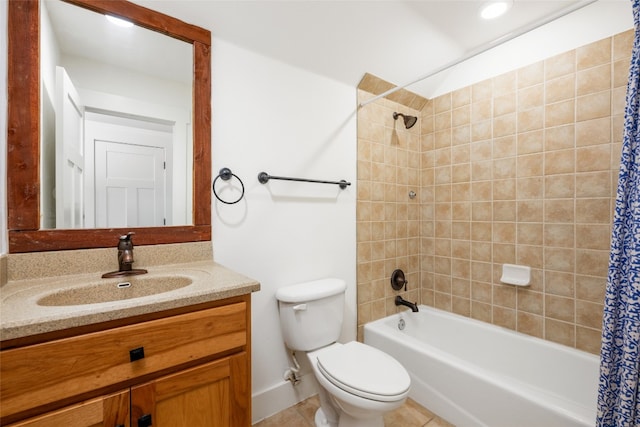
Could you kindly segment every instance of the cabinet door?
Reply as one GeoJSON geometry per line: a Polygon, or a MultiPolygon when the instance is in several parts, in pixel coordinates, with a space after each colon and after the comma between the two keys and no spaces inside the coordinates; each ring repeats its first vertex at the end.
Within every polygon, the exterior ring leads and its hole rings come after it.
{"type": "Polygon", "coordinates": [[[131,389],[132,415],[131,419],[132,427],[237,427],[250,425],[250,415],[248,389],[244,384],[247,379],[246,367],[248,360],[245,352],[240,354],[166,376],[131,389]]]}
{"type": "Polygon", "coordinates": [[[129,427],[130,416],[129,407],[130,409],[129,390],[111,395],[101,397],[64,408],[32,418],[12,424],[6,427],[56,427],[60,426],[71,427],[129,427]]]}

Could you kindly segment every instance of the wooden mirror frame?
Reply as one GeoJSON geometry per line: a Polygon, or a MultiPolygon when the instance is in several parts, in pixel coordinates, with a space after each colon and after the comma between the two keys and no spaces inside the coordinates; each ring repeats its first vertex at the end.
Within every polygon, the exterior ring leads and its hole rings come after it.
{"type": "Polygon", "coordinates": [[[124,18],[138,25],[193,44],[194,60],[193,111],[193,225],[96,229],[40,229],[40,42],[39,0],[8,0],[8,76],[7,159],[7,192],[9,253],[15,253],[108,247],[116,247],[119,236],[130,231],[136,232],[135,245],[145,245],[203,241],[211,241],[211,60],[210,56],[211,36],[209,31],[124,0],[63,0],[69,3],[100,13],[107,13],[124,18]]]}

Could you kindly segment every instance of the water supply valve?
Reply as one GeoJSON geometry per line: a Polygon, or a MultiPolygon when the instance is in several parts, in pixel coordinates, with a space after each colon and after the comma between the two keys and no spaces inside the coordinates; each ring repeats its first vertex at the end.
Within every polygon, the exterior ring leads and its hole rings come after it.
{"type": "Polygon", "coordinates": [[[391,276],[391,285],[393,289],[397,291],[402,290],[403,286],[405,291],[407,290],[406,286],[408,282],[405,278],[404,272],[400,269],[395,269],[397,270],[394,270],[391,276]]]}

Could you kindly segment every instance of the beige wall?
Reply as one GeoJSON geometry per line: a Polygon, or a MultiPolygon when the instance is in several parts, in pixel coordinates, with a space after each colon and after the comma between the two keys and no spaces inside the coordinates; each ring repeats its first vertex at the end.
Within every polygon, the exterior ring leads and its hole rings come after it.
{"type": "MultiPolygon", "coordinates": [[[[409,130],[405,129],[402,119],[394,120],[393,113],[398,112],[419,117],[421,112],[386,99],[381,99],[359,110],[358,117],[357,269],[358,335],[362,339],[362,325],[397,311],[392,299],[396,293],[390,286],[390,274],[397,268],[402,269],[408,282],[406,298],[414,302],[420,299],[421,230],[420,213],[421,148],[420,121],[409,130]],[[409,196],[411,190],[419,195],[411,200],[409,196]]],[[[372,96],[360,89],[359,94],[360,102],[372,96]]]]}
{"type": "MultiPolygon", "coordinates": [[[[599,352],[600,330],[610,239],[611,212],[615,195],[623,119],[624,100],[633,32],[629,31],[430,100],[419,112],[384,98],[360,109],[358,116],[358,311],[359,337],[362,324],[395,312],[389,278],[394,268],[403,268],[409,275],[408,299],[595,353],[599,352]],[[503,262],[532,266],[531,286],[521,289],[499,283],[503,262]],[[391,115],[394,110],[420,115],[418,125],[408,131],[400,123],[394,124],[391,115]],[[417,199],[409,200],[407,192],[419,184],[417,199]]],[[[360,90],[361,101],[372,95],[360,90]]]]}

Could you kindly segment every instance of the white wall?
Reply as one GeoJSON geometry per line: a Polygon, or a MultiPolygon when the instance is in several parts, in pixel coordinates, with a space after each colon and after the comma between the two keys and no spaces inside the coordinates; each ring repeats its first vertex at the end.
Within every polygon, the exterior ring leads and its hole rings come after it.
{"type": "Polygon", "coordinates": [[[55,147],[55,122],[56,66],[60,61],[61,54],[59,48],[47,10],[47,3],[43,2],[41,8],[40,46],[41,51],[40,66],[42,83],[40,89],[41,102],[40,125],[40,148],[41,152],[40,173],[41,184],[40,191],[40,224],[42,228],[55,228],[56,219],[55,178],[56,171],[55,166],[56,154],[55,147]]]}
{"type": "MultiPolygon", "coordinates": [[[[228,205],[212,199],[214,256],[216,261],[261,281],[261,290],[253,295],[252,304],[254,421],[294,404],[310,392],[306,387],[313,380],[307,379],[294,390],[291,384],[283,380],[283,372],[291,364],[281,336],[275,292],[279,287],[325,277],[339,277],[348,283],[347,317],[343,339],[354,339],[356,331],[355,270],[356,92],[354,88],[269,59],[222,41],[213,39],[213,93],[212,142],[214,178],[221,167],[228,167],[244,181],[245,196],[238,204],[228,205]],[[265,185],[258,183],[257,176],[262,170],[272,175],[331,180],[343,179],[354,183],[344,191],[333,185],[271,181],[265,185]]],[[[240,194],[232,188],[240,186],[235,178],[228,183],[218,180],[215,187],[222,198],[232,201],[240,194]]]]}

